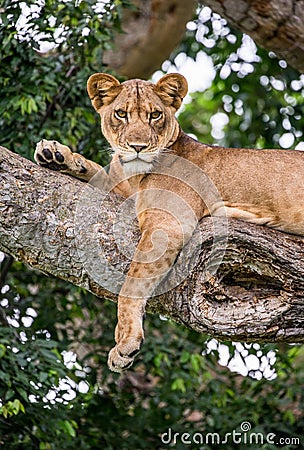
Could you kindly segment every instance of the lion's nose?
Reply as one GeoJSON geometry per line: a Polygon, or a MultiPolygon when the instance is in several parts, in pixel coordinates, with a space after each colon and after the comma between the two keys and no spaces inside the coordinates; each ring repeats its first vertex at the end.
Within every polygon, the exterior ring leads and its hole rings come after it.
{"type": "Polygon", "coordinates": [[[130,144],[130,148],[131,147],[138,153],[142,152],[143,150],[147,148],[147,145],[145,144],[130,144]]]}

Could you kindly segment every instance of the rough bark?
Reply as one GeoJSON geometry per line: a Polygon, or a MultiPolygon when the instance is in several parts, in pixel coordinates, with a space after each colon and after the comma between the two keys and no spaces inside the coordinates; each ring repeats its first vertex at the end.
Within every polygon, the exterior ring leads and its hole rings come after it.
{"type": "MultiPolygon", "coordinates": [[[[203,220],[200,226],[201,239],[194,254],[188,256],[196,261],[196,266],[182,283],[170,291],[149,300],[148,311],[165,315],[195,330],[218,338],[242,341],[268,342],[273,341],[304,342],[304,239],[265,228],[237,221],[230,221],[224,235],[220,236],[214,253],[214,222],[209,218],[203,220]],[[210,278],[206,277],[205,263],[212,252],[218,271],[210,278]]],[[[116,270],[126,273],[130,259],[121,250],[125,241],[127,249],[139,236],[135,221],[133,226],[126,228],[121,243],[115,234],[115,228],[121,207],[119,197],[103,198],[99,190],[68,176],[45,170],[0,146],[0,249],[18,259],[41,271],[83,287],[98,296],[116,300],[116,293],[104,287],[105,283],[98,283],[98,271],[102,265],[102,278],[106,272],[104,261],[110,262],[116,270]],[[99,263],[102,252],[103,264],[99,263]]],[[[115,281],[111,273],[111,283],[117,286],[122,282],[119,277],[115,281]]],[[[168,278],[172,281],[178,274],[173,270],[168,278]]],[[[180,256],[185,258],[189,250],[187,246],[180,256]]],[[[120,224],[120,232],[124,230],[123,220],[120,224]]]]}
{"type": "Polygon", "coordinates": [[[132,0],[137,9],[125,11],[122,23],[123,34],[118,34],[115,40],[113,49],[105,53],[103,62],[120,74],[130,78],[148,78],[155,70],[159,69],[164,60],[168,58],[181,40],[185,32],[186,23],[192,18],[195,8],[197,4],[196,0],[132,0]]]}
{"type": "Polygon", "coordinates": [[[186,23],[191,19],[196,5],[202,4],[208,6],[227,20],[229,25],[251,36],[257,44],[266,49],[274,52],[280,57],[286,60],[289,64],[300,72],[304,72],[304,0],[181,0],[133,0],[139,9],[131,11],[126,11],[123,20],[123,28],[124,34],[117,34],[114,44],[114,49],[105,53],[104,62],[120,74],[132,78],[147,78],[161,66],[162,62],[168,58],[181,40],[185,32],[186,23]]]}
{"type": "Polygon", "coordinates": [[[210,7],[213,11],[218,13],[228,21],[229,25],[251,36],[256,43],[267,50],[275,52],[277,56],[286,60],[289,64],[300,72],[304,72],[304,0],[298,0],[200,0],[198,2],[210,7]]]}

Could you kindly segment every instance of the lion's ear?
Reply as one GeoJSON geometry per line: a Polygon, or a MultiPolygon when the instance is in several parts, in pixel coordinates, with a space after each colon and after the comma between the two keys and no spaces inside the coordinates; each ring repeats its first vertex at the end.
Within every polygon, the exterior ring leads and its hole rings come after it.
{"type": "Polygon", "coordinates": [[[161,98],[165,105],[170,106],[178,110],[181,105],[183,99],[186,95],[188,90],[188,84],[184,76],[177,73],[173,73],[163,76],[156,84],[156,89],[157,93],[161,98]]]}
{"type": "Polygon", "coordinates": [[[119,93],[121,88],[120,82],[113,76],[105,73],[96,73],[89,77],[87,84],[87,88],[88,94],[91,100],[92,104],[96,111],[99,111],[101,107],[110,104],[116,97],[119,93]]]}

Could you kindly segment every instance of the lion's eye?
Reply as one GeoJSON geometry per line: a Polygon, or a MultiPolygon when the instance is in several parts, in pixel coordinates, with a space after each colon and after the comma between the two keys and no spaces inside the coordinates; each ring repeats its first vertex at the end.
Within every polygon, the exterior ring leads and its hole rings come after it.
{"type": "Polygon", "coordinates": [[[116,110],[115,113],[114,113],[117,118],[122,119],[127,117],[127,112],[123,110],[119,109],[120,110],[116,110]]]}
{"type": "Polygon", "coordinates": [[[160,111],[154,111],[150,113],[150,118],[154,120],[160,118],[162,116],[162,112],[160,111]]]}

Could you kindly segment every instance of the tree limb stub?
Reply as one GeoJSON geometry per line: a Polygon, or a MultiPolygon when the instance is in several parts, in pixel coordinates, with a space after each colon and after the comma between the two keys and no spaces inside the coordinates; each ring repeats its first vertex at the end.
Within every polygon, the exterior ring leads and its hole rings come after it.
{"type": "MultiPolygon", "coordinates": [[[[148,311],[165,315],[186,326],[221,339],[262,342],[304,342],[304,239],[239,221],[229,221],[225,239],[222,243],[224,250],[219,258],[217,271],[210,278],[206,277],[205,264],[212,251],[214,240],[214,223],[210,217],[200,223],[200,240],[194,257],[197,265],[176,288],[149,300],[148,311]]],[[[0,250],[47,274],[61,278],[86,289],[98,296],[116,300],[117,294],[103,283],[99,283],[96,274],[100,268],[100,256],[120,273],[126,273],[131,258],[123,248],[124,240],[135,244],[139,236],[135,220],[131,227],[124,229],[125,224],[120,223],[120,230],[124,231],[122,242],[118,242],[115,230],[121,200],[114,196],[103,198],[99,190],[68,176],[46,170],[0,146],[0,250]]],[[[168,279],[176,276],[174,268],[168,279]]],[[[181,254],[187,256],[187,245],[181,254]]],[[[118,276],[116,289],[122,281],[118,276]]],[[[103,264],[103,277],[106,271],[103,264]]]]}

